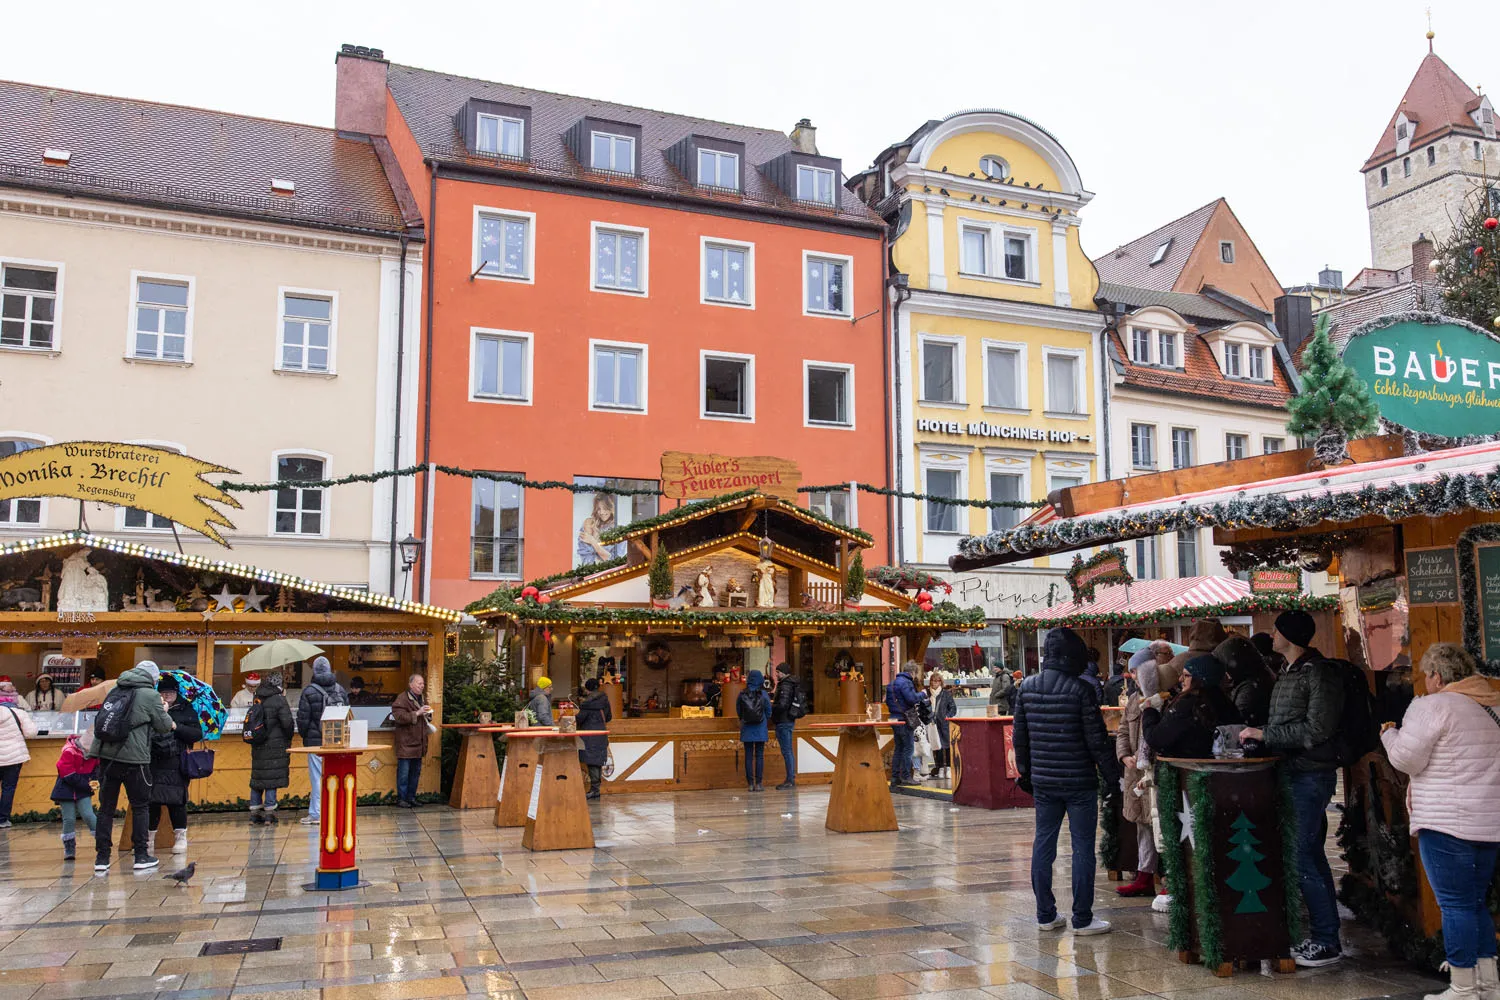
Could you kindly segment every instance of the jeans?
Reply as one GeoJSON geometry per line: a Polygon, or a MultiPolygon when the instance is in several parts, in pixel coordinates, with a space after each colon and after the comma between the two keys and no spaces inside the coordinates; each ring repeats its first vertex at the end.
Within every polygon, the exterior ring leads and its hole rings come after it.
{"type": "Polygon", "coordinates": [[[1087,927],[1093,920],[1092,906],[1095,886],[1095,841],[1098,807],[1097,793],[1094,789],[1051,792],[1043,788],[1036,788],[1033,793],[1035,801],[1035,835],[1032,854],[1031,877],[1038,923],[1048,923],[1057,918],[1057,908],[1053,890],[1053,866],[1057,853],[1057,842],[1064,814],[1069,822],[1072,851],[1071,875],[1073,906],[1073,928],[1087,927]]]}
{"type": "Polygon", "coordinates": [[[132,846],[137,857],[149,856],[148,826],[149,796],[149,784],[146,765],[111,761],[103,763],[100,772],[100,803],[95,828],[96,852],[99,861],[106,863],[111,856],[113,827],[120,791],[123,786],[132,812],[132,846]]]}
{"type": "Polygon", "coordinates": [[[309,817],[315,821],[320,820],[321,814],[323,762],[321,756],[310,753],[307,757],[307,765],[310,787],[310,792],[308,810],[309,817]]]}
{"type": "Polygon", "coordinates": [[[743,742],[745,758],[745,772],[747,785],[755,786],[762,783],[764,768],[765,741],[743,742]]]}
{"type": "Polygon", "coordinates": [[[785,781],[790,783],[795,781],[797,771],[796,760],[796,744],[793,722],[775,724],[775,733],[778,745],[783,759],[785,774],[785,781]]]}
{"type": "Polygon", "coordinates": [[[1500,843],[1463,840],[1444,833],[1423,829],[1418,832],[1419,848],[1422,863],[1441,910],[1443,938],[1447,960],[1452,968],[1473,969],[1479,958],[1495,958],[1497,950],[1495,925],[1486,903],[1486,894],[1500,854],[1500,843]]]}
{"type": "Polygon", "coordinates": [[[175,804],[165,805],[154,802],[151,806],[149,829],[156,830],[159,826],[162,808],[167,809],[168,817],[174,830],[187,830],[187,813],[185,804],[175,804]]]}
{"type": "Polygon", "coordinates": [[[58,803],[61,812],[62,824],[62,840],[75,840],[77,819],[82,818],[92,834],[96,830],[97,821],[91,798],[81,798],[75,801],[63,800],[58,803]]]}
{"type": "Polygon", "coordinates": [[[22,767],[21,763],[0,766],[0,821],[8,822],[10,819],[14,795],[22,767]]]}
{"type": "Polygon", "coordinates": [[[415,803],[420,776],[423,762],[421,758],[402,758],[397,760],[397,790],[398,800],[410,803],[415,803]]]}
{"type": "Polygon", "coordinates": [[[893,727],[894,749],[892,759],[892,784],[905,784],[911,781],[913,766],[914,735],[909,726],[897,725],[893,727]]]}
{"type": "Polygon", "coordinates": [[[1340,947],[1339,923],[1335,885],[1326,853],[1327,809],[1336,787],[1337,770],[1292,771],[1290,784],[1297,829],[1297,859],[1300,888],[1309,913],[1310,938],[1314,943],[1336,949],[1340,947]]]}
{"type": "Polygon", "coordinates": [[[252,788],[250,791],[249,808],[252,813],[257,811],[272,812],[277,809],[277,789],[273,788],[267,789],[260,789],[252,788]]]}

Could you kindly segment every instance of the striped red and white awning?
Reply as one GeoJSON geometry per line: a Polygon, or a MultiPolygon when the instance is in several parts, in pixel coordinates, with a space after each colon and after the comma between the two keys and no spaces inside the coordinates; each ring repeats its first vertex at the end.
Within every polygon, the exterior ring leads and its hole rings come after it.
{"type": "Polygon", "coordinates": [[[1182,609],[1184,617],[1192,617],[1196,609],[1228,603],[1248,598],[1251,594],[1248,583],[1231,577],[1209,576],[1196,576],[1172,579],[1137,581],[1128,585],[1118,584],[1097,588],[1095,601],[1082,603],[1064,602],[1025,616],[1039,622],[1061,622],[1079,614],[1146,614],[1182,609]]]}

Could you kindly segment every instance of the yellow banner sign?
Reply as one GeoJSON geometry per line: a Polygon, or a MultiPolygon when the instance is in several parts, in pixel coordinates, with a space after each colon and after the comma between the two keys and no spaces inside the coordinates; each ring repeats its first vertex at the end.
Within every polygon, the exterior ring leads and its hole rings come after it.
{"type": "Polygon", "coordinates": [[[233,523],[207,500],[237,509],[242,505],[233,497],[199,477],[212,473],[236,475],[234,470],[157,447],[101,442],[69,442],[25,450],[0,460],[0,499],[55,497],[137,508],[160,516],[197,531],[229,548],[215,525],[233,528],[233,523]]]}

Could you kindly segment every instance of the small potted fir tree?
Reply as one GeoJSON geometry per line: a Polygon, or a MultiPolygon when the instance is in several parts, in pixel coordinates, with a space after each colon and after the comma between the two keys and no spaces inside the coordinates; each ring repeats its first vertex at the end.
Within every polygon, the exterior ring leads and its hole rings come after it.
{"type": "Polygon", "coordinates": [[[672,592],[672,574],[668,554],[664,545],[658,544],[649,569],[648,578],[652,607],[658,609],[668,609],[672,592]]]}
{"type": "Polygon", "coordinates": [[[858,610],[865,590],[866,580],[865,572],[861,553],[856,552],[848,566],[844,590],[844,605],[846,610],[858,610]]]}

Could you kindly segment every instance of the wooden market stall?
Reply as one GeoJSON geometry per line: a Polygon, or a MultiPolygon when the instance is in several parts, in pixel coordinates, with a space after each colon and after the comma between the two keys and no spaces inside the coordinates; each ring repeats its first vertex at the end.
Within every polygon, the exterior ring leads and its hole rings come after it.
{"type": "MultiPolygon", "coordinates": [[[[799,782],[829,782],[837,753],[837,734],[810,730],[808,723],[851,721],[880,699],[884,681],[906,658],[921,661],[926,644],[939,633],[984,627],[982,612],[940,602],[923,607],[899,591],[866,582],[858,596],[848,591],[849,570],[858,553],[874,544],[869,535],[776,497],[748,491],[688,504],[612,533],[608,542],[627,542],[627,556],[520,587],[503,587],[468,609],[476,618],[499,629],[524,664],[528,685],[545,673],[561,696],[581,691],[585,679],[618,677],[618,713],[609,726],[611,763],[606,769],[605,792],[737,787],[744,782],[733,703],[750,670],[769,672],[786,661],[808,697],[809,714],[798,728],[799,782]],[[715,670],[724,677],[715,711],[715,670]],[[653,587],[652,563],[664,559],[653,587]]],[[[773,743],[766,755],[765,783],[780,783],[783,765],[773,743]]]]}
{"type": "MultiPolygon", "coordinates": [[[[62,690],[73,691],[97,671],[110,680],[147,658],[165,669],[182,669],[211,684],[227,705],[242,685],[241,658],[258,644],[277,638],[300,638],[324,649],[341,684],[362,677],[368,694],[353,716],[368,723],[372,744],[391,743],[377,735],[388,713],[388,702],[405,687],[410,673],[424,673],[436,718],[440,719],[446,631],[460,616],[457,612],[334,586],[266,569],[179,553],[79,531],[0,544],[0,672],[11,676],[23,694],[33,689],[37,675],[45,669],[62,690]]],[[[45,734],[30,741],[31,759],[23,768],[14,808],[16,815],[49,813],[57,756],[67,735],[89,728],[94,713],[37,712],[33,717],[45,734]]],[[[248,798],[249,747],[238,735],[244,710],[232,711],[224,736],[211,744],[216,753],[214,774],[189,786],[192,804],[229,807],[248,798]]],[[[361,758],[360,794],[383,796],[394,791],[395,759],[388,748],[361,758]]],[[[433,739],[421,780],[421,792],[436,792],[439,782],[439,740],[433,739]]],[[[307,678],[300,664],[281,669],[292,708],[307,678]]],[[[292,767],[288,796],[308,795],[306,768],[292,767]]]]}

